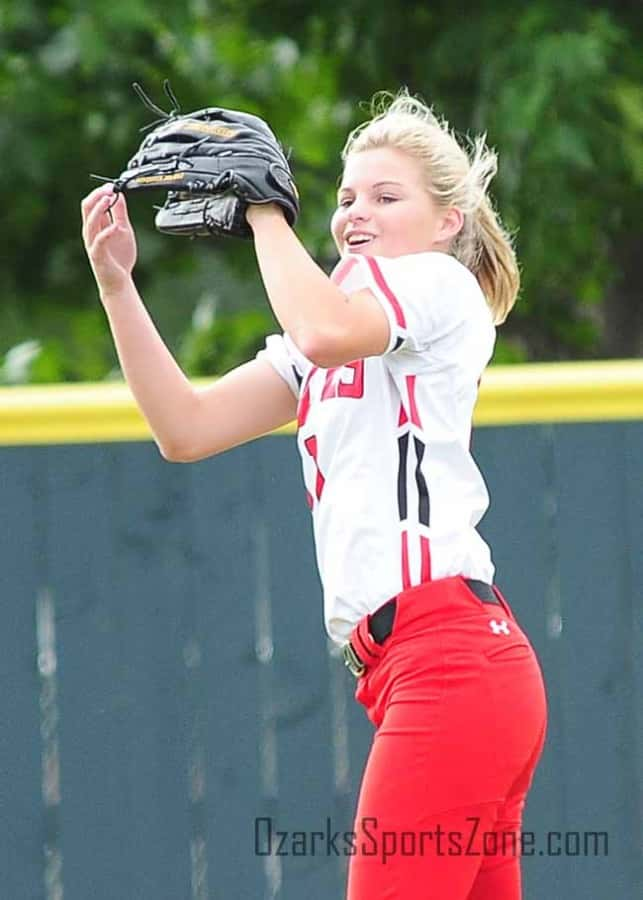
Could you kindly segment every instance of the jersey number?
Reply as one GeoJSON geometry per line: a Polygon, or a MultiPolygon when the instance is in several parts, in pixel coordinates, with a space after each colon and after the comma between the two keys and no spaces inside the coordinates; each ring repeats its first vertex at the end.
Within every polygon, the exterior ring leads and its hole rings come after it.
{"type": "Polygon", "coordinates": [[[364,364],[363,360],[359,360],[340,367],[336,367],[328,369],[323,390],[320,399],[325,400],[337,397],[359,399],[363,397],[364,385],[364,364]],[[335,374],[343,369],[348,369],[352,371],[352,379],[349,381],[342,380],[335,374]]]}
{"type": "MultiPolygon", "coordinates": [[[[364,389],[364,360],[359,360],[342,367],[334,367],[327,370],[324,385],[321,396],[322,401],[338,397],[345,398],[359,399],[363,397],[364,389]],[[336,374],[342,369],[348,369],[352,371],[352,379],[348,382],[336,374]]],[[[316,470],[315,489],[315,498],[307,491],[308,505],[312,508],[315,499],[319,502],[323,491],[325,480],[319,467],[318,454],[317,435],[311,435],[303,442],[306,450],[314,462],[316,470]]],[[[310,406],[309,387],[307,384],[300,405],[298,420],[299,427],[304,426],[310,406]]]]}

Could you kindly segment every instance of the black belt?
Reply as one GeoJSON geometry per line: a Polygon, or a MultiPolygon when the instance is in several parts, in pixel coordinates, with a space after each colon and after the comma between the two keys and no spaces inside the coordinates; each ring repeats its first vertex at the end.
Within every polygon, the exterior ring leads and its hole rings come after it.
{"type": "MultiPolygon", "coordinates": [[[[381,645],[391,635],[396,609],[397,597],[393,597],[369,617],[369,632],[376,643],[381,645]]],[[[474,579],[463,579],[468,587],[483,603],[500,604],[499,599],[490,584],[474,579]]],[[[342,651],[345,664],[352,674],[359,678],[365,672],[366,666],[349,641],[343,646],[342,651]]]]}

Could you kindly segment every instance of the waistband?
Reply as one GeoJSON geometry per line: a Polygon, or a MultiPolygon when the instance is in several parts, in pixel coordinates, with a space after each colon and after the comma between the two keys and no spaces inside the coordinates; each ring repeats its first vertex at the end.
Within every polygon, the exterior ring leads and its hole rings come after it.
{"type": "Polygon", "coordinates": [[[344,663],[355,677],[360,677],[366,670],[380,655],[379,647],[390,635],[392,631],[399,599],[421,594],[426,601],[426,606],[423,610],[424,614],[443,612],[449,605],[453,605],[453,598],[448,591],[449,587],[457,589],[464,584],[481,603],[500,605],[506,612],[510,612],[503,597],[495,586],[478,580],[457,576],[417,586],[387,601],[372,614],[363,618],[354,629],[349,640],[342,648],[344,663]],[[432,593],[437,601],[435,605],[430,602],[432,593]],[[440,600],[436,595],[441,594],[440,600]]]}

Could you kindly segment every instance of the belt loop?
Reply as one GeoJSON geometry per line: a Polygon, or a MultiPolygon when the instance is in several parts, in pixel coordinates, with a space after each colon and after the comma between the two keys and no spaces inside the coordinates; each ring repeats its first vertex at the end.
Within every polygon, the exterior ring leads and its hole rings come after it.
{"type": "Polygon", "coordinates": [[[374,640],[369,631],[369,616],[365,615],[357,624],[351,633],[349,641],[342,648],[342,653],[345,665],[355,677],[360,677],[366,672],[367,668],[374,664],[380,656],[381,648],[374,640]]]}
{"type": "Polygon", "coordinates": [[[360,620],[351,635],[351,643],[361,660],[367,665],[372,664],[379,656],[377,645],[372,636],[369,629],[369,616],[367,615],[360,620]]]}

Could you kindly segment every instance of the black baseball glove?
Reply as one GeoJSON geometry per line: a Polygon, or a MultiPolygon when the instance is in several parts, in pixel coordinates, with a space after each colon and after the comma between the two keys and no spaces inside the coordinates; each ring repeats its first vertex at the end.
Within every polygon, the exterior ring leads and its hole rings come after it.
{"type": "Polygon", "coordinates": [[[116,192],[162,189],[168,190],[166,203],[158,209],[154,224],[159,231],[190,236],[227,236],[253,238],[244,214],[249,204],[274,202],[280,205],[290,225],[294,225],[299,212],[298,194],[285,154],[272,131],[262,119],[251,114],[214,107],[206,108],[187,114],[180,114],[178,105],[166,81],[164,88],[175,104],[174,110],[169,114],[152,104],[137,84],[133,86],[147,105],[162,117],[161,123],[155,123],[128,164],[126,169],[113,183],[116,192]]]}

